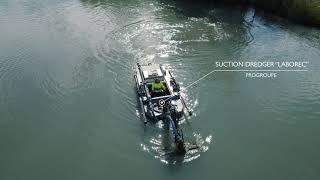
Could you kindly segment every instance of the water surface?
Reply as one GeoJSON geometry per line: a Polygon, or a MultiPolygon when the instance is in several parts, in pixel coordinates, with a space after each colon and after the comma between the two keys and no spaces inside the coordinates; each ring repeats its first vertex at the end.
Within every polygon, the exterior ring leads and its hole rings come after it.
{"type": "Polygon", "coordinates": [[[237,7],[224,7],[205,4],[195,4],[179,1],[153,0],[110,1],[90,0],[45,0],[41,1],[27,0],[1,0],[0,5],[0,174],[0,180],[37,179],[151,179],[260,179],[305,179],[312,180],[319,179],[320,117],[320,30],[293,24],[283,19],[259,12],[253,18],[254,10],[237,7]],[[162,63],[169,67],[183,88],[214,69],[215,61],[261,61],[273,59],[280,61],[293,60],[310,61],[309,72],[281,73],[274,79],[248,79],[240,72],[216,72],[184,92],[195,114],[181,124],[187,142],[199,145],[199,149],[188,152],[185,156],[170,155],[172,139],[156,124],[149,124],[145,127],[140,119],[131,67],[136,63],[162,63]]]}

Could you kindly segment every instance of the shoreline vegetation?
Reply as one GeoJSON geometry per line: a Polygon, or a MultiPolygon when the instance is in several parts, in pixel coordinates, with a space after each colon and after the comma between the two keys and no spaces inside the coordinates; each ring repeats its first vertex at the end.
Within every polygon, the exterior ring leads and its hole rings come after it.
{"type": "Polygon", "coordinates": [[[308,25],[320,27],[320,0],[211,0],[214,2],[232,4],[247,5],[251,5],[260,9],[285,17],[296,22],[308,25]]]}

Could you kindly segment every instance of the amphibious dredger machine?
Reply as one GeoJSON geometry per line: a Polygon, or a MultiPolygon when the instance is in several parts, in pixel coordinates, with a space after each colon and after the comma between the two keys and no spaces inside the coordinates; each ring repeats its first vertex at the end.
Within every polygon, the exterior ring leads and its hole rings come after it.
{"type": "Polygon", "coordinates": [[[138,62],[136,68],[136,73],[134,76],[136,84],[138,96],[142,113],[142,117],[145,124],[150,120],[156,121],[162,120],[164,124],[164,127],[169,128],[172,132],[178,152],[185,152],[185,148],[182,129],[180,129],[179,125],[179,121],[186,110],[188,113],[188,115],[192,115],[192,111],[188,108],[184,99],[181,95],[179,85],[175,79],[172,75],[169,70],[165,69],[163,65],[152,64],[144,65],[140,65],[138,62]],[[154,83],[156,79],[160,80],[160,81],[165,87],[164,91],[160,94],[155,95],[152,91],[152,83],[154,83]]]}

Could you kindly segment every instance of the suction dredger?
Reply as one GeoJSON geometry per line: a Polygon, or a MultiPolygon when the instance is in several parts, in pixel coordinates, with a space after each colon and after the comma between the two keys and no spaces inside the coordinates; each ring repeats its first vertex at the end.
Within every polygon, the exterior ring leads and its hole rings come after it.
{"type": "Polygon", "coordinates": [[[188,113],[188,115],[192,115],[192,111],[188,108],[184,99],[180,93],[180,89],[179,85],[174,78],[169,70],[168,70],[162,65],[155,64],[141,65],[138,62],[137,64],[134,77],[135,81],[141,110],[142,114],[142,118],[145,124],[150,120],[157,121],[162,120],[165,126],[171,130],[175,140],[176,147],[178,152],[185,152],[185,148],[183,134],[182,130],[179,126],[179,121],[186,110],[188,113]],[[161,83],[162,90],[155,93],[154,83],[161,83]]]}

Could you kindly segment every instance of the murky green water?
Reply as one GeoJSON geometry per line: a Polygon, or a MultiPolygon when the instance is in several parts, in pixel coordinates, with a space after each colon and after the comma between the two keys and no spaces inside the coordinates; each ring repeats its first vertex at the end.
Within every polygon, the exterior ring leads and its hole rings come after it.
{"type": "Polygon", "coordinates": [[[210,179],[227,180],[231,179],[256,180],[266,179],[315,180],[320,178],[320,35],[319,30],[294,24],[259,12],[251,23],[253,11],[249,9],[217,7],[200,4],[195,5],[180,1],[150,0],[113,1],[87,0],[42,0],[1,0],[0,5],[0,180],[10,180],[131,179],[210,179]],[[132,75],[132,66],[136,63],[162,63],[168,66],[176,77],[186,86],[212,70],[216,61],[257,61],[270,59],[285,60],[304,60],[310,62],[309,71],[279,73],[276,79],[248,79],[240,72],[223,72],[215,73],[186,91],[187,99],[195,115],[182,124],[187,142],[198,144],[201,148],[188,153],[183,157],[167,155],[165,145],[171,142],[166,133],[156,125],[144,126],[140,119],[132,75]]]}

